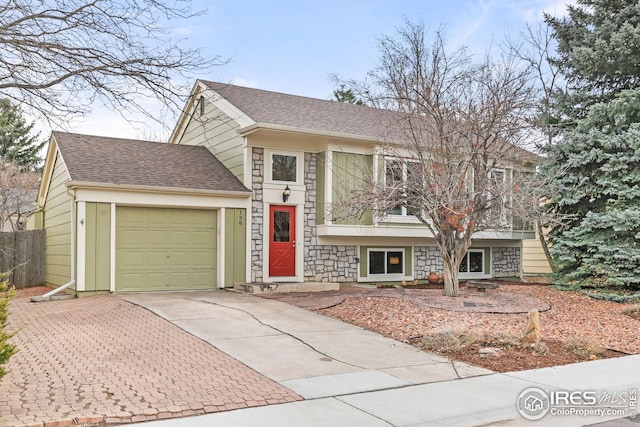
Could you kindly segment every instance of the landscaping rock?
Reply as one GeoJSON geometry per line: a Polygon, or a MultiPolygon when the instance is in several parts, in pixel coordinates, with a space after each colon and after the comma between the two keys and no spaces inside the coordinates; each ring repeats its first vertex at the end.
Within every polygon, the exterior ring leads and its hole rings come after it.
{"type": "Polygon", "coordinates": [[[537,309],[533,309],[528,312],[527,318],[527,325],[524,334],[521,339],[521,343],[532,344],[537,344],[541,339],[539,313],[537,309]]]}
{"type": "Polygon", "coordinates": [[[484,348],[480,348],[479,352],[478,353],[480,358],[487,359],[491,359],[498,358],[502,356],[503,356],[504,352],[502,349],[494,347],[486,347],[484,348]]]}

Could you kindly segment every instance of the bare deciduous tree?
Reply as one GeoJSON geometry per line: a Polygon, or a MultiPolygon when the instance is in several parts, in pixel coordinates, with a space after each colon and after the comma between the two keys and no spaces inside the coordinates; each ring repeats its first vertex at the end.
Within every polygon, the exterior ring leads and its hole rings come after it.
{"type": "Polygon", "coordinates": [[[40,173],[26,169],[22,169],[14,163],[6,161],[0,161],[0,230],[5,231],[16,231],[20,229],[20,224],[24,223],[25,217],[33,208],[33,203],[36,198],[39,185],[39,181],[40,173]]]}
{"type": "Polygon", "coordinates": [[[355,93],[370,103],[396,112],[392,133],[401,134],[404,142],[387,144],[381,153],[385,158],[384,169],[361,174],[369,180],[347,198],[343,206],[332,206],[336,213],[356,214],[373,210],[375,218],[381,219],[391,212],[400,210],[419,219],[432,233],[442,253],[444,272],[445,295],[457,296],[459,267],[476,233],[492,230],[513,230],[513,223],[534,216],[538,208],[538,193],[532,172],[537,156],[522,148],[532,143],[530,134],[532,103],[536,98],[532,92],[530,71],[507,58],[500,62],[492,62],[488,56],[479,64],[473,63],[472,58],[464,49],[449,52],[439,31],[435,33],[435,39],[431,47],[426,44],[424,25],[408,23],[398,31],[397,38],[387,37],[380,40],[381,63],[369,76],[368,82],[347,82],[355,93]]]}
{"type": "MultiPolygon", "coordinates": [[[[544,143],[548,145],[553,144],[560,128],[569,124],[558,111],[553,104],[552,100],[558,91],[566,91],[566,82],[561,74],[559,65],[551,60],[554,50],[554,41],[552,28],[544,23],[540,23],[536,26],[527,25],[526,30],[520,33],[520,38],[516,41],[510,39],[505,42],[508,54],[520,60],[532,73],[534,80],[533,84],[537,87],[538,100],[535,106],[534,125],[545,136],[544,143]]],[[[562,219],[557,216],[553,217],[547,212],[542,212],[545,214],[536,223],[538,238],[546,259],[553,272],[558,269],[550,253],[549,246],[545,231],[545,225],[554,224],[562,219]]]]}
{"type": "Polygon", "coordinates": [[[143,101],[151,97],[159,99],[172,108],[179,105],[179,95],[185,95],[179,87],[179,79],[192,72],[201,71],[221,62],[219,58],[203,58],[199,49],[181,48],[179,31],[173,34],[166,24],[199,15],[190,11],[190,2],[186,0],[167,1],[163,0],[9,0],[0,4],[0,92],[30,112],[37,113],[58,124],[63,124],[69,117],[87,113],[96,101],[124,115],[126,111],[147,112],[143,101]]]}

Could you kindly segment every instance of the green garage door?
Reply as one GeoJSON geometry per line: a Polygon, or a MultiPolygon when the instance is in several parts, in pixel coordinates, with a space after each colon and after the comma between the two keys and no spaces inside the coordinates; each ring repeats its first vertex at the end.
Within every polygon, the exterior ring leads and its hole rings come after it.
{"type": "Polygon", "coordinates": [[[204,289],[216,287],[217,233],[217,222],[216,211],[205,210],[164,208],[117,207],[116,214],[116,291],[123,291],[204,289]]]}

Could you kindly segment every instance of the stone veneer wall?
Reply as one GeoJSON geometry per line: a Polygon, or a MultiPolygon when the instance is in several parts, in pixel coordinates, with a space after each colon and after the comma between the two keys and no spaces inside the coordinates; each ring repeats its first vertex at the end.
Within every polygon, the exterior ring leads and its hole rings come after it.
{"type": "Polygon", "coordinates": [[[521,264],[521,252],[520,248],[514,247],[497,247],[492,249],[492,265],[493,277],[505,277],[520,276],[521,270],[520,268],[521,264]]]}
{"type": "MultiPolygon", "coordinates": [[[[358,265],[356,261],[358,254],[357,246],[347,245],[317,245],[316,222],[317,207],[316,203],[317,155],[313,153],[304,153],[304,174],[305,194],[304,217],[304,282],[356,282],[358,265]]],[[[253,147],[252,152],[252,189],[254,193],[252,201],[251,248],[251,281],[254,283],[263,281],[263,239],[264,226],[263,213],[264,149],[253,147]]],[[[494,277],[520,276],[521,252],[520,248],[506,247],[492,248],[492,268],[494,277]]],[[[421,280],[425,279],[432,270],[442,275],[443,267],[440,249],[435,246],[414,246],[414,277],[421,280]]]]}
{"type": "Polygon", "coordinates": [[[414,278],[420,280],[426,279],[431,271],[438,273],[438,275],[442,275],[443,271],[443,263],[440,249],[435,246],[414,246],[414,278]]]}
{"type": "Polygon", "coordinates": [[[304,181],[305,185],[304,228],[304,282],[357,282],[357,247],[349,245],[317,245],[316,223],[317,213],[316,192],[317,172],[317,155],[313,153],[304,153],[304,181]]]}
{"type": "Polygon", "coordinates": [[[263,282],[263,232],[264,228],[263,211],[263,193],[264,171],[264,149],[254,147],[252,150],[252,188],[253,192],[252,207],[251,240],[251,283],[263,282]]]}

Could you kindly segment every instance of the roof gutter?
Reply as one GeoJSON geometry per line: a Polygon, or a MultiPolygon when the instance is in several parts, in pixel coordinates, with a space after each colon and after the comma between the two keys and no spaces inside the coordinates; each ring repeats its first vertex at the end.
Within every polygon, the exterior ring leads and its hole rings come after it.
{"type": "Polygon", "coordinates": [[[133,192],[140,193],[158,193],[174,195],[182,195],[187,194],[205,196],[218,196],[242,198],[247,198],[251,196],[252,192],[248,190],[244,191],[211,190],[174,187],[154,186],[123,184],[115,184],[84,181],[70,181],[66,184],[68,188],[73,190],[80,189],[91,189],[133,192]]]}
{"type": "Polygon", "coordinates": [[[294,127],[263,123],[256,123],[237,130],[237,131],[241,136],[245,136],[260,130],[268,130],[292,133],[299,133],[316,136],[323,136],[335,138],[348,139],[372,143],[403,143],[400,141],[376,137],[351,134],[340,132],[323,131],[317,130],[303,129],[294,127]]]}

